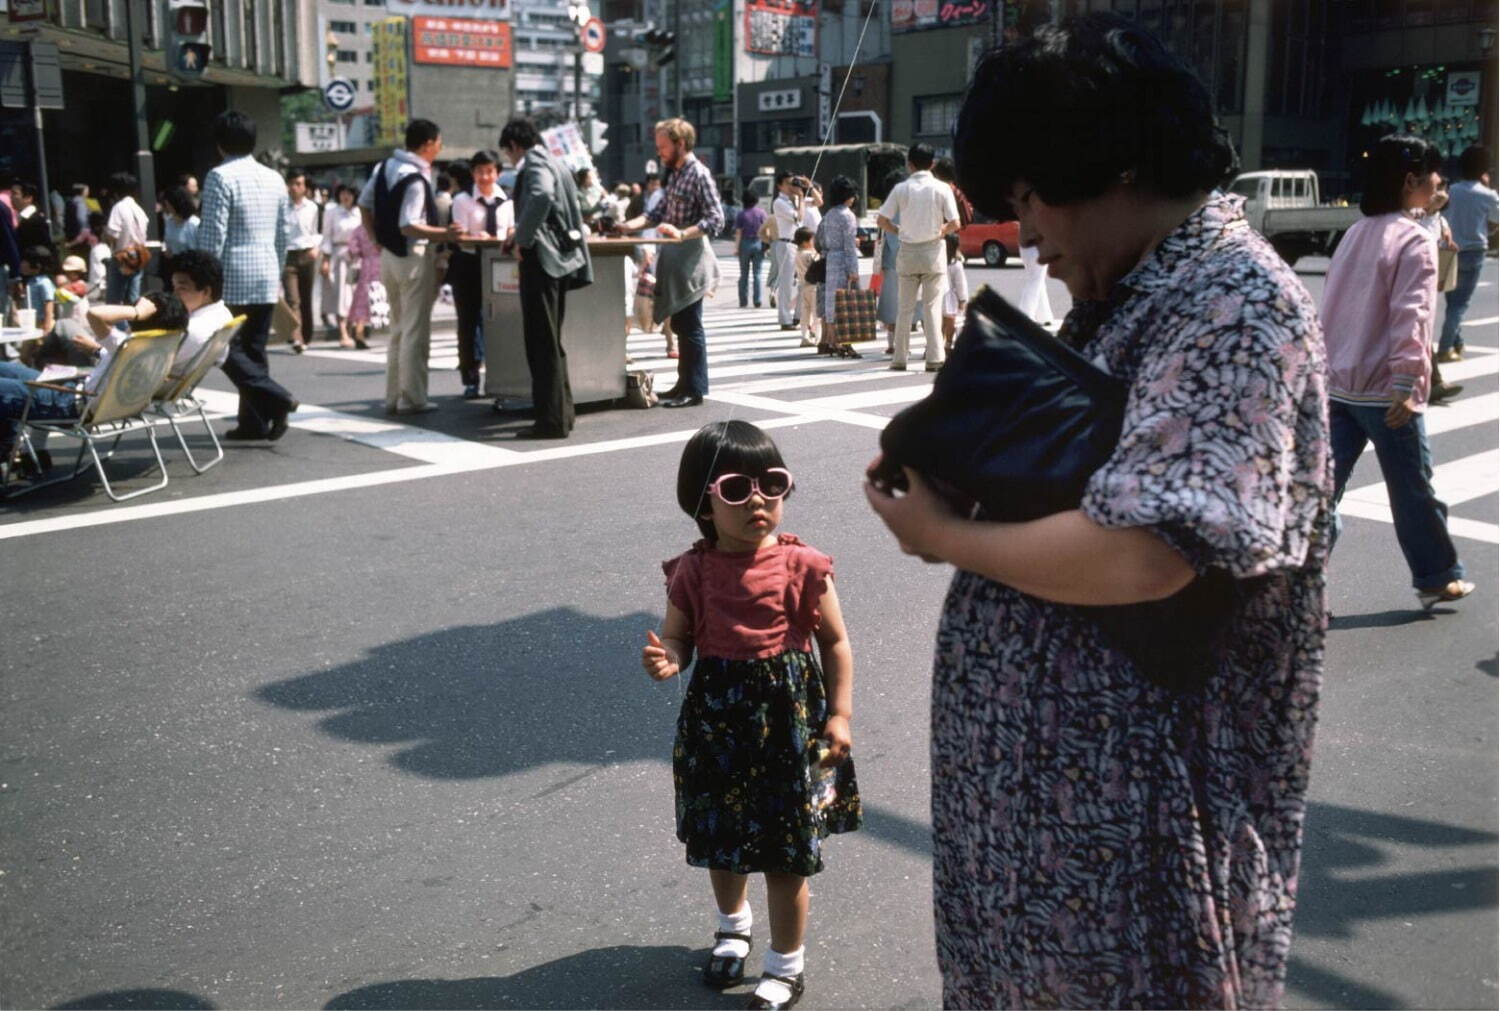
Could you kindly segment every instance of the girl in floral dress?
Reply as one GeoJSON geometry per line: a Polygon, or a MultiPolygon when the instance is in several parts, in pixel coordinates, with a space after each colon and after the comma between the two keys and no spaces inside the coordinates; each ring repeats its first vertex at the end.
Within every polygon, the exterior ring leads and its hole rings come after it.
{"type": "Polygon", "coordinates": [[[686,553],[663,564],[669,599],[661,635],[649,632],[642,665],[655,681],[676,676],[698,654],[679,718],[674,753],[677,833],[691,865],[708,868],[718,912],[715,946],[704,975],[706,984],[721,989],[740,983],[750,949],[752,916],[747,900],[748,874],[765,874],[772,940],[750,1008],[791,1008],[802,996],[809,877],[823,869],[821,842],[830,834],[858,829],[862,812],[851,760],[852,656],[832,578],[832,560],[789,534],[776,534],[793,481],[774,442],[755,425],[729,420],[701,428],[684,449],[678,476],[677,499],[705,536],[686,553]],[[822,666],[810,651],[816,639],[822,666]]]}
{"type": "Polygon", "coordinates": [[[352,339],[359,349],[368,349],[367,332],[381,325],[374,317],[372,302],[372,287],[379,284],[380,266],[380,249],[366,229],[361,225],[349,234],[345,254],[350,268],[355,277],[346,321],[352,330],[352,339]]]}

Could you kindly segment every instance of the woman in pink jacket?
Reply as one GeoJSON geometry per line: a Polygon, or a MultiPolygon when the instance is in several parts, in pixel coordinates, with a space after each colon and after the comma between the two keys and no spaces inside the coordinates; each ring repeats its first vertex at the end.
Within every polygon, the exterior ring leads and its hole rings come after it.
{"type": "Polygon", "coordinates": [[[1371,156],[1361,209],[1365,216],[1345,234],[1329,267],[1322,310],[1329,369],[1330,433],[1335,462],[1335,505],[1340,500],[1353,468],[1368,444],[1372,442],[1387,490],[1397,538],[1411,572],[1418,599],[1424,608],[1465,597],[1473,591],[1447,529],[1447,507],[1433,491],[1431,455],[1423,420],[1431,382],[1431,349],[1437,273],[1435,244],[1408,212],[1426,206],[1439,184],[1440,153],[1426,142],[1410,136],[1388,136],[1379,141],[1371,156]]]}

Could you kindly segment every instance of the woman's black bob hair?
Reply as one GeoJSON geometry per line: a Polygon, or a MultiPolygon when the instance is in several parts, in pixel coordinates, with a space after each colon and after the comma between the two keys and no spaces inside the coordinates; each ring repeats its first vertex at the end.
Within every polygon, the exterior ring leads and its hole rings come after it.
{"type": "Polygon", "coordinates": [[[730,420],[707,425],[694,434],[685,447],[680,462],[677,483],[677,499],[682,510],[694,519],[705,539],[711,544],[716,542],[717,535],[711,519],[705,517],[710,511],[708,485],[722,474],[735,473],[757,476],[769,468],[785,466],[778,448],[763,430],[745,420],[730,420]]]}
{"type": "Polygon", "coordinates": [[[1366,163],[1366,178],[1360,205],[1361,212],[1368,217],[1403,211],[1405,181],[1408,175],[1416,175],[1420,181],[1432,172],[1440,172],[1443,160],[1441,153],[1431,144],[1413,135],[1386,135],[1377,142],[1366,163]]]}
{"type": "MultiPolygon", "coordinates": [[[[838,175],[833,178],[829,184],[826,193],[826,205],[830,210],[843,204],[851,198],[858,198],[858,188],[852,179],[845,175],[838,175]]],[[[856,216],[860,213],[857,200],[853,209],[856,216]]]]}
{"type": "Polygon", "coordinates": [[[1047,205],[1079,203],[1100,196],[1126,172],[1133,173],[1135,184],[1164,197],[1179,198],[1220,186],[1239,165],[1231,140],[1216,119],[1208,91],[1191,70],[1137,23],[1115,13],[1095,12],[1039,27],[1031,36],[986,54],[978,66],[955,125],[954,150],[958,184],[977,209],[1001,220],[1012,217],[1008,200],[1017,181],[1024,180],[1047,205]]]}

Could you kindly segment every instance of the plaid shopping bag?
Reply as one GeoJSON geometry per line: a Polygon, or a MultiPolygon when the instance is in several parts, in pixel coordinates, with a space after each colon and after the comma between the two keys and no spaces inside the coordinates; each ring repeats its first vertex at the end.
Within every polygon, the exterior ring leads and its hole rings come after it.
{"type": "Polygon", "coordinates": [[[875,291],[855,288],[842,288],[835,291],[835,326],[837,343],[846,344],[875,340],[877,336],[877,305],[878,295],[875,291]]]}

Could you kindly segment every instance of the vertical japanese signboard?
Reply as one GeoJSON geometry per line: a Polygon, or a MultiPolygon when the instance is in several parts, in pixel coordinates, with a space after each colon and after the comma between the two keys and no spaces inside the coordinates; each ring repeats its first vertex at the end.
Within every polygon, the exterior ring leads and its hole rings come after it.
{"type": "Polygon", "coordinates": [[[420,16],[411,19],[413,62],[487,68],[509,68],[512,64],[512,30],[510,22],[495,20],[488,21],[454,18],[441,18],[420,16]]]}
{"type": "Polygon", "coordinates": [[[731,0],[716,0],[713,7],[714,25],[714,102],[732,102],[734,83],[733,9],[731,0]]]}
{"type": "Polygon", "coordinates": [[[408,94],[408,20],[404,17],[393,17],[377,22],[372,28],[372,44],[374,65],[375,105],[378,121],[377,145],[394,146],[403,143],[405,127],[409,117],[408,94]]]}
{"type": "Polygon", "coordinates": [[[813,57],[817,51],[817,6],[815,0],[747,0],[745,11],[746,52],[769,55],[782,55],[813,57]]]}

